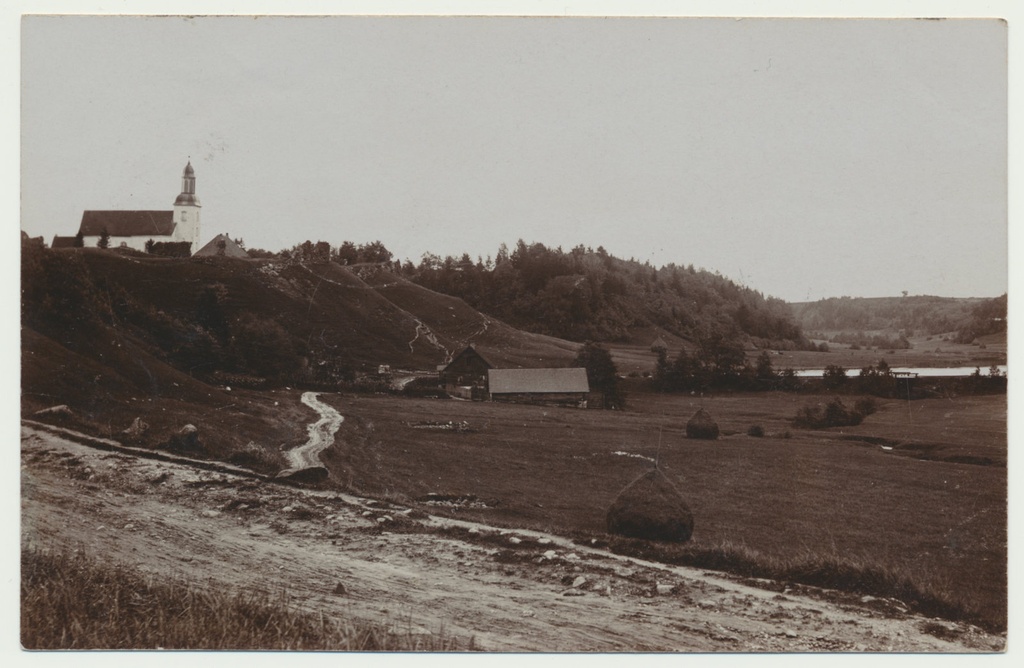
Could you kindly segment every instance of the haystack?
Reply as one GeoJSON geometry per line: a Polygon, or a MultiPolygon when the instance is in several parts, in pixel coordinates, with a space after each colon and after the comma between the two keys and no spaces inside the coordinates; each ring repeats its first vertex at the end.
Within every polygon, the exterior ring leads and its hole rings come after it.
{"type": "Polygon", "coordinates": [[[719,435],[719,428],[717,424],[708,413],[701,407],[688,422],[686,426],[686,433],[688,438],[697,439],[716,440],[719,435]]]}
{"type": "Polygon", "coordinates": [[[607,515],[607,526],[609,533],[635,538],[663,541],[684,542],[690,539],[693,529],[693,518],[691,512],[679,492],[659,469],[652,469],[642,475],[625,488],[612,503],[607,515]]]}

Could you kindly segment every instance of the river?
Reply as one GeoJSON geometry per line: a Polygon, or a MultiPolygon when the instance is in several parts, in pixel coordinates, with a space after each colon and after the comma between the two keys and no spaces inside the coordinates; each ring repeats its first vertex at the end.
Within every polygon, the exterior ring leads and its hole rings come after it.
{"type": "MultiPolygon", "coordinates": [[[[892,367],[891,372],[908,373],[914,373],[921,377],[958,377],[971,376],[977,367],[983,376],[988,376],[990,367],[962,366],[964,367],[892,367]]],[[[818,378],[823,377],[824,369],[805,369],[795,371],[796,377],[818,378]]],[[[1007,375],[1007,365],[995,365],[1001,375],[1007,375]]],[[[847,370],[847,375],[851,377],[858,375],[860,370],[852,368],[847,370]]]]}

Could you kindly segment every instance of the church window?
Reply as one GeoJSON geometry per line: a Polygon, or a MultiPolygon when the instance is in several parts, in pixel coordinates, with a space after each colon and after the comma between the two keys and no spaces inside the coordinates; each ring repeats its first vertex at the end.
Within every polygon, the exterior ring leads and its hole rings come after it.
{"type": "Polygon", "coordinates": [[[187,220],[187,212],[183,211],[181,213],[181,222],[186,222],[187,220]]]}

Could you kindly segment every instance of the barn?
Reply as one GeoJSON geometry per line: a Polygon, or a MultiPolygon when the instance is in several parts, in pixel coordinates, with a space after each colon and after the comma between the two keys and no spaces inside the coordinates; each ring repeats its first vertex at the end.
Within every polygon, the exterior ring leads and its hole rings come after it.
{"type": "Polygon", "coordinates": [[[485,399],[486,392],[488,371],[493,369],[493,365],[470,344],[439,371],[440,384],[449,395],[469,399],[485,399]]]}
{"type": "Polygon", "coordinates": [[[488,369],[488,390],[490,398],[494,401],[508,401],[517,402],[585,406],[590,389],[585,368],[535,368],[533,369],[488,369]]]}

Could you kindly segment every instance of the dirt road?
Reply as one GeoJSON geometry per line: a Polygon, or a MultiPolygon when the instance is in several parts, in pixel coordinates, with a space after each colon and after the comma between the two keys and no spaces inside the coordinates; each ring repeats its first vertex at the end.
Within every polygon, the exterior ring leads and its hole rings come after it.
{"type": "Polygon", "coordinates": [[[96,450],[32,426],[22,425],[22,544],[55,551],[73,549],[159,575],[183,577],[202,586],[288,591],[298,606],[330,615],[392,621],[400,630],[428,634],[442,630],[479,649],[511,651],[855,651],[964,652],[1001,650],[1006,640],[970,626],[908,615],[896,601],[848,596],[768,582],[741,582],[716,573],[649,563],[587,548],[555,536],[438,519],[408,508],[332,492],[310,491],[180,464],[96,450]]]}

